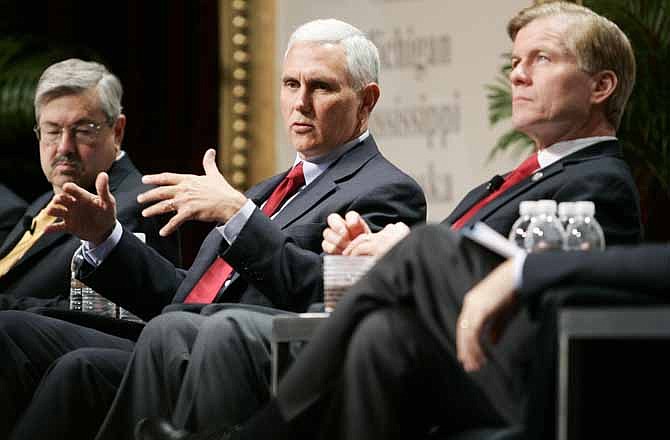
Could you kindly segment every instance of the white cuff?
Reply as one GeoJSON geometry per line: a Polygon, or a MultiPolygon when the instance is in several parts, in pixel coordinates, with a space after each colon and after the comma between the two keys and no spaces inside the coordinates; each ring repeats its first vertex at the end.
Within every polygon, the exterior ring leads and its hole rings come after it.
{"type": "Polygon", "coordinates": [[[257,207],[251,199],[247,199],[247,200],[241,209],[229,219],[227,223],[223,225],[217,226],[217,229],[222,235],[229,245],[234,242],[250,218],[257,207]]]}
{"type": "Polygon", "coordinates": [[[112,232],[108,238],[96,247],[90,242],[82,239],[82,244],[78,251],[80,250],[85,261],[95,267],[98,267],[112,250],[116,247],[122,237],[123,229],[119,221],[117,219],[114,228],[112,232]]]}

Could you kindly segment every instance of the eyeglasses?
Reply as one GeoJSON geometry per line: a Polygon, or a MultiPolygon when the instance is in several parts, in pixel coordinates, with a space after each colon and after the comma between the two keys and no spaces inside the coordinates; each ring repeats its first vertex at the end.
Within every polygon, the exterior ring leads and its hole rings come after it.
{"type": "Polygon", "coordinates": [[[74,138],[76,143],[81,144],[93,143],[97,138],[104,122],[97,123],[91,122],[89,123],[85,123],[75,124],[68,127],[51,126],[43,128],[37,125],[33,129],[39,142],[40,141],[48,145],[57,144],[61,142],[64,131],[67,130],[71,138],[74,138]]]}

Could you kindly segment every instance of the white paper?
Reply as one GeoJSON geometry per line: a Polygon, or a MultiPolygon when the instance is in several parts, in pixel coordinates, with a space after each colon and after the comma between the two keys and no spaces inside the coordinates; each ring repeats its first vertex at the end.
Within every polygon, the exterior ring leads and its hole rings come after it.
{"type": "Polygon", "coordinates": [[[511,258],[525,252],[513,243],[483,222],[478,222],[470,228],[465,228],[460,231],[465,236],[490,250],[504,257],[511,258]]]}

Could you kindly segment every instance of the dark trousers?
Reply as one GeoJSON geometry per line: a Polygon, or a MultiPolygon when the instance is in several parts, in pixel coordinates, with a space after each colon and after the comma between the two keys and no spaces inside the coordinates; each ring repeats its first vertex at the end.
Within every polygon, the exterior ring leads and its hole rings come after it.
{"type": "MultiPolygon", "coordinates": [[[[438,424],[447,432],[482,426],[499,426],[520,421],[522,417],[522,399],[525,394],[523,375],[531,326],[523,313],[511,322],[505,335],[496,347],[487,346],[490,357],[485,367],[477,374],[466,374],[457,361],[455,349],[455,324],[465,293],[502,260],[479,246],[451,232],[446,226],[431,225],[416,229],[393,249],[357,284],[350,290],[331,316],[301,353],[280,384],[275,404],[285,422],[284,426],[273,425],[272,430],[289,438],[299,438],[298,432],[319,433],[322,438],[371,439],[416,438],[438,424]]],[[[264,429],[253,421],[249,426],[264,429]]],[[[255,420],[263,420],[262,412],[255,420]]]]}
{"type": "Polygon", "coordinates": [[[0,352],[2,356],[0,363],[0,388],[2,392],[0,399],[0,438],[10,438],[10,433],[15,429],[11,438],[21,439],[58,438],[79,439],[90,439],[102,420],[115,391],[113,384],[123,371],[123,362],[119,363],[117,358],[125,356],[133,349],[133,342],[88,328],[27,312],[3,311],[0,315],[0,352]],[[94,353],[100,348],[108,362],[100,362],[94,367],[81,361],[94,353]]]}
{"type": "Polygon", "coordinates": [[[132,438],[134,425],[143,417],[161,417],[171,421],[175,426],[196,431],[214,425],[233,425],[244,421],[261,408],[269,399],[271,364],[270,340],[272,316],[284,312],[257,306],[215,304],[204,309],[202,314],[175,312],[164,314],[150,321],[139,338],[117,395],[96,439],[109,439],[132,438]]]}

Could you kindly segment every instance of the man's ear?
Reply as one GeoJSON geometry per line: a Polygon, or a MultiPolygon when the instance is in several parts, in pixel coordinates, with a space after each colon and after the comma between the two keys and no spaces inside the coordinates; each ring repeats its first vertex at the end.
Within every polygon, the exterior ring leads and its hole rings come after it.
{"type": "Polygon", "coordinates": [[[118,150],[119,150],[123,140],[125,130],[126,120],[125,115],[121,114],[117,117],[113,127],[114,137],[114,143],[118,150]]]}
{"type": "Polygon", "coordinates": [[[600,104],[604,102],[609,98],[616,88],[618,84],[618,79],[615,73],[610,70],[605,70],[592,75],[592,81],[591,104],[600,104]]]}
{"type": "Polygon", "coordinates": [[[361,118],[363,122],[367,122],[371,113],[375,106],[380,96],[380,89],[377,83],[372,82],[368,84],[359,92],[361,97],[360,111],[361,118]]]}

